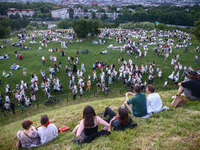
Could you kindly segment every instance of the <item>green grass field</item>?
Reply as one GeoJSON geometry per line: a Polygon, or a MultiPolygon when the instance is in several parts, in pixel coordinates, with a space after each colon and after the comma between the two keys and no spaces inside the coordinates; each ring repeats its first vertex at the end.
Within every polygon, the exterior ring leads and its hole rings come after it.
{"type": "MultiPolygon", "coordinates": [[[[152,117],[147,119],[133,118],[134,122],[138,123],[138,127],[131,129],[127,129],[124,131],[112,131],[110,136],[106,136],[95,139],[92,143],[80,145],[76,145],[71,142],[75,139],[75,135],[71,133],[71,131],[79,122],[82,118],[82,114],[83,108],[87,105],[93,106],[95,110],[97,115],[102,114],[107,106],[111,107],[116,112],[118,107],[120,107],[125,99],[125,96],[118,96],[117,98],[113,98],[109,96],[108,98],[101,99],[83,99],[82,101],[78,101],[75,105],[73,102],[66,103],[66,101],[62,101],[57,105],[50,107],[44,107],[42,106],[38,109],[35,107],[31,110],[24,113],[17,113],[15,117],[10,117],[1,125],[0,132],[0,149],[4,150],[11,149],[15,149],[16,136],[17,130],[22,130],[21,123],[23,120],[28,119],[32,120],[35,127],[39,125],[40,116],[46,114],[50,117],[50,122],[55,124],[59,128],[65,125],[70,126],[70,132],[61,133],[59,135],[56,139],[46,144],[35,149],[86,149],[110,149],[163,149],[178,150],[176,149],[185,150],[195,150],[199,149],[200,143],[199,134],[200,136],[200,125],[199,127],[200,117],[199,111],[200,103],[198,102],[190,102],[180,108],[174,109],[170,108],[168,111],[164,111],[157,114],[153,114],[152,117]]],[[[171,91],[169,92],[160,92],[161,97],[163,101],[163,105],[169,106],[172,100],[170,96],[176,93],[176,91],[171,91]]]]}
{"type": "MultiPolygon", "coordinates": [[[[119,45],[123,45],[124,43],[120,44],[115,42],[114,37],[112,40],[106,39],[107,43],[103,45],[94,45],[91,41],[98,38],[89,39],[85,39],[82,43],[76,43],[76,37],[73,41],[73,44],[70,44],[67,49],[64,49],[66,56],[62,57],[60,52],[55,52],[51,53],[46,49],[38,51],[39,46],[42,45],[38,42],[42,39],[38,36],[37,44],[29,45],[30,40],[26,40],[25,46],[34,47],[30,50],[20,51],[21,48],[16,48],[11,46],[11,43],[16,41],[17,37],[13,37],[13,40],[6,44],[1,44],[7,47],[0,50],[0,55],[8,54],[10,58],[6,60],[0,60],[0,74],[5,70],[7,74],[10,70],[10,66],[14,63],[16,63],[23,67],[27,68],[27,77],[23,77],[23,69],[16,70],[12,70],[14,76],[6,78],[1,76],[1,83],[0,90],[3,95],[5,92],[5,87],[7,81],[13,90],[16,83],[20,84],[21,79],[25,81],[30,87],[30,73],[37,74],[39,79],[39,83],[43,80],[41,79],[40,70],[43,69],[48,77],[49,67],[52,65],[49,59],[50,55],[56,55],[58,62],[59,60],[63,63],[59,73],[55,73],[60,80],[64,87],[64,96],[71,95],[71,91],[68,90],[69,84],[69,78],[65,72],[65,66],[67,63],[67,56],[73,56],[75,59],[76,55],[76,51],[78,48],[80,52],[79,57],[79,62],[77,67],[80,68],[82,61],[85,65],[86,69],[86,73],[83,74],[85,84],[89,73],[92,77],[92,64],[97,61],[103,61],[109,64],[114,63],[118,72],[119,66],[117,62],[118,57],[124,57],[124,59],[128,61],[130,57],[136,65],[137,64],[139,67],[143,64],[148,64],[148,67],[154,60],[156,64],[155,68],[158,66],[163,71],[161,79],[154,78],[154,85],[157,87],[163,87],[164,82],[171,73],[174,67],[170,65],[171,58],[173,58],[177,54],[181,55],[179,60],[182,65],[192,66],[196,71],[199,66],[199,61],[197,65],[194,62],[194,58],[197,54],[196,50],[196,46],[200,44],[200,43],[196,41],[193,35],[191,35],[193,44],[190,46],[188,46],[189,52],[184,53],[184,48],[174,49],[172,54],[170,54],[168,61],[164,61],[165,56],[156,56],[153,51],[153,46],[149,46],[147,57],[143,57],[137,60],[136,55],[126,56],[126,52],[121,54],[119,50],[110,50],[106,48],[111,44],[115,46],[119,45]],[[15,59],[14,51],[22,52],[24,58],[23,60],[15,59]],[[90,51],[88,55],[80,53],[82,49],[87,49],[90,51]],[[107,49],[109,53],[101,56],[100,51],[107,49]],[[46,59],[46,63],[43,67],[41,57],[44,55],[46,59]]],[[[124,84],[116,81],[110,87],[110,89],[124,88],[124,84]]],[[[44,101],[44,93],[39,90],[36,94],[37,102],[44,101]]],[[[48,44],[48,48],[57,48],[61,51],[61,47],[59,43],[51,42],[48,44]]],[[[96,82],[92,82],[91,91],[96,91],[96,82]]],[[[143,76],[142,80],[148,80],[148,74],[144,75],[143,76]]],[[[51,93],[57,97],[61,96],[60,92],[57,94],[53,92],[51,93]]],[[[173,83],[168,79],[169,83],[169,87],[173,87],[173,83]]],[[[97,70],[97,75],[99,78],[100,71],[101,70],[97,70]]],[[[138,43],[138,39],[134,39],[130,37],[138,43]]],[[[70,64],[71,69],[73,64],[70,64]]],[[[180,76],[181,76],[183,71],[181,71],[180,76]]],[[[62,39],[66,41],[68,39],[62,39]]],[[[40,89],[40,84],[38,86],[40,89]]],[[[153,72],[156,74],[156,71],[153,72]]],[[[4,40],[2,39],[0,42],[4,40]]],[[[29,93],[26,94],[29,95],[29,93]]]]}

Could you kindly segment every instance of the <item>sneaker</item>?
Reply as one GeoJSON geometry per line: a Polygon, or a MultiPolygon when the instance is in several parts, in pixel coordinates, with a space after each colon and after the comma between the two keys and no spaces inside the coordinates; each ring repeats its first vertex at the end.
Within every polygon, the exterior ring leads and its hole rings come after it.
{"type": "Polygon", "coordinates": [[[175,95],[171,97],[174,98],[172,99],[176,98],[177,95],[175,95]]]}
{"type": "Polygon", "coordinates": [[[169,107],[165,106],[163,106],[163,109],[168,110],[169,110],[169,107]]]}

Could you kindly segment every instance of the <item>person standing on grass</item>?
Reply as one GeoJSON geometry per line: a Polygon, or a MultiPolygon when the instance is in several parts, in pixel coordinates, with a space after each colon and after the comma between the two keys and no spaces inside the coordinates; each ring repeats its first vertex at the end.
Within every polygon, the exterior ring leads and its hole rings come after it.
{"type": "Polygon", "coordinates": [[[195,64],[197,64],[198,63],[199,55],[196,55],[195,58],[195,64]]]}
{"type": "Polygon", "coordinates": [[[11,100],[10,107],[12,111],[14,115],[15,113],[15,105],[11,100]]]}
{"type": "Polygon", "coordinates": [[[128,92],[125,94],[126,98],[126,101],[124,103],[124,108],[129,110],[131,112],[131,116],[136,117],[147,118],[151,116],[147,114],[146,97],[144,93],[140,93],[141,91],[141,87],[140,85],[136,85],[134,89],[134,92],[136,93],[128,92]],[[130,99],[128,96],[129,95],[135,96],[130,99]],[[132,103],[132,108],[131,106],[132,103]]]}
{"type": "Polygon", "coordinates": [[[51,63],[53,63],[53,56],[51,54],[50,59],[51,63]]]}
{"type": "Polygon", "coordinates": [[[45,58],[46,57],[42,56],[42,62],[44,66],[45,64],[45,58]]]}
{"type": "Polygon", "coordinates": [[[54,63],[57,63],[57,58],[54,54],[53,59],[54,63]]]}
{"type": "Polygon", "coordinates": [[[27,70],[24,66],[23,68],[23,75],[26,76],[27,76],[27,72],[26,74],[27,70]]]}

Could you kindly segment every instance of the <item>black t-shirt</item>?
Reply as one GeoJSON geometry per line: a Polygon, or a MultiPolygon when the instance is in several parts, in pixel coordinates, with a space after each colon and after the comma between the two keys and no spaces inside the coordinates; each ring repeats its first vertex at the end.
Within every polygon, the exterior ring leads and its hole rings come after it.
{"type": "Polygon", "coordinates": [[[114,132],[116,130],[122,130],[122,131],[126,128],[132,127],[131,126],[132,120],[130,117],[130,120],[128,124],[124,125],[119,123],[118,120],[119,119],[117,119],[112,122],[112,126],[115,128],[113,128],[114,132]]]}
{"type": "Polygon", "coordinates": [[[181,85],[185,88],[190,89],[193,96],[198,97],[200,98],[200,80],[189,80],[191,81],[182,82],[181,85]]]}

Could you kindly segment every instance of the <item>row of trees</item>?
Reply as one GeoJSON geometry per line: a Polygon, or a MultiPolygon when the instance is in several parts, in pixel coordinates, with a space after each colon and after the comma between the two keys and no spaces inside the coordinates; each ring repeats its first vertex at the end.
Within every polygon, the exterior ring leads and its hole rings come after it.
{"type": "Polygon", "coordinates": [[[180,7],[170,6],[148,7],[144,7],[141,5],[136,6],[134,5],[130,5],[124,8],[120,11],[124,14],[116,18],[118,19],[120,23],[129,22],[127,21],[140,22],[148,21],[153,22],[158,21],[166,24],[170,24],[188,26],[194,26],[194,22],[198,20],[200,17],[200,7],[199,5],[195,5],[191,7],[190,6],[180,7]],[[129,8],[136,10],[134,11],[130,11],[129,8]]]}
{"type": "Polygon", "coordinates": [[[18,15],[20,14],[15,14],[17,15],[10,15],[8,19],[8,17],[4,18],[1,18],[0,21],[0,37],[3,37],[9,35],[11,31],[18,30],[22,29],[20,28],[24,28],[30,23],[29,19],[24,17],[25,18],[22,18],[18,15]]]}

